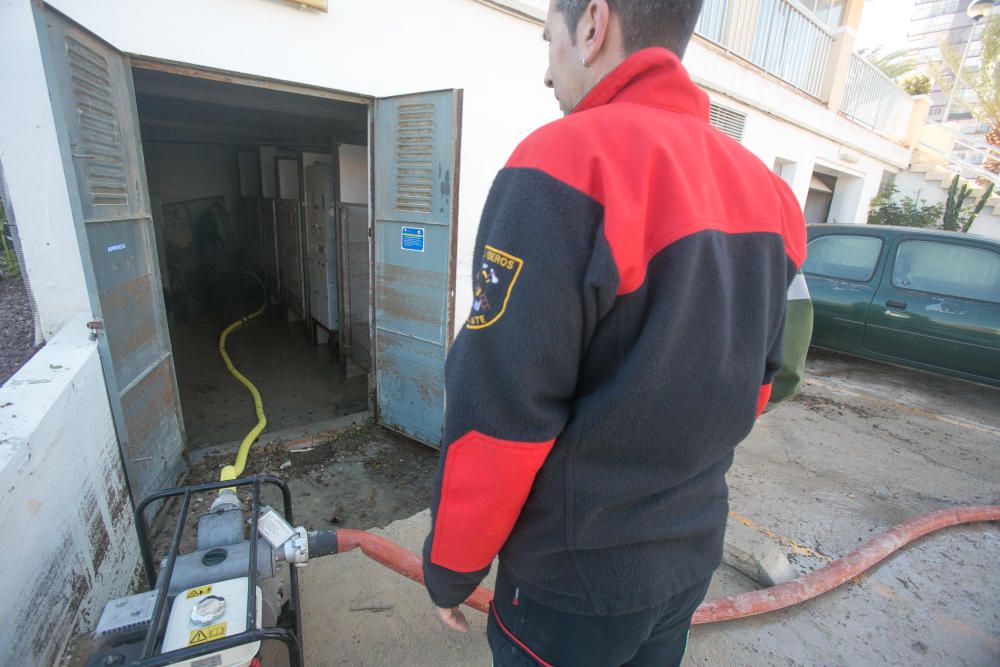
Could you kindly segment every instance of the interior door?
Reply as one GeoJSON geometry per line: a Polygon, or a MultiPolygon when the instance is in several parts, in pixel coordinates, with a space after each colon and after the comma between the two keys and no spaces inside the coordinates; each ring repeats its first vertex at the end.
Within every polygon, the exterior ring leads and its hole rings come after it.
{"type": "Polygon", "coordinates": [[[374,355],[376,390],[376,414],[380,423],[431,446],[441,447],[445,401],[444,390],[444,359],[452,338],[457,218],[458,166],[460,143],[461,91],[449,90],[376,100],[375,111],[374,156],[374,355]]]}
{"type": "Polygon", "coordinates": [[[97,337],[123,460],[134,500],[175,483],[183,469],[183,424],[166,317],[130,67],[126,56],[59,14],[46,8],[39,14],[49,41],[45,67],[77,224],[87,252],[84,261],[92,312],[103,325],[97,337]]]}

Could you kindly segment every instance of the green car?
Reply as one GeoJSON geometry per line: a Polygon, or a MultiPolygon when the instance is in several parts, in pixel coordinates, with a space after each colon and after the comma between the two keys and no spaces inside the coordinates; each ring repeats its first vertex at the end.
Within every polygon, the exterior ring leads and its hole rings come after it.
{"type": "Polygon", "coordinates": [[[960,233],[874,225],[818,224],[808,226],[808,257],[803,267],[814,305],[814,328],[812,344],[819,347],[992,385],[1000,387],[1000,240],[960,233]]]}

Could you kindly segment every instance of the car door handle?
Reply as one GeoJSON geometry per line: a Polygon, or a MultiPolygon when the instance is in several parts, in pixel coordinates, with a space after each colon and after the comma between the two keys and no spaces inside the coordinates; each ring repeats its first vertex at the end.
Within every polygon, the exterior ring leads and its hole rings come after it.
{"type": "Polygon", "coordinates": [[[904,302],[893,300],[888,300],[885,305],[891,308],[906,309],[908,305],[904,302]]]}

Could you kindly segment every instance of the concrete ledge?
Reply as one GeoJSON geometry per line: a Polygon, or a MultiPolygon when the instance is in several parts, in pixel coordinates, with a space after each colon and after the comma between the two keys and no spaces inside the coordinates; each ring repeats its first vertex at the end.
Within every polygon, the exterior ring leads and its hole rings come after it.
{"type": "MultiPolygon", "coordinates": [[[[26,441],[44,419],[46,415],[72,388],[72,378],[96,350],[96,344],[88,340],[86,325],[87,318],[80,316],[61,331],[0,388],[0,420],[0,442],[10,444],[15,441],[26,441]]],[[[3,459],[0,459],[0,471],[3,471],[3,459]]]]}
{"type": "Polygon", "coordinates": [[[0,560],[0,597],[5,603],[0,629],[0,665],[56,664],[64,646],[76,629],[90,631],[105,601],[126,593],[138,568],[139,558],[129,497],[96,344],[88,339],[85,316],[78,317],[68,324],[0,389],[0,533],[6,536],[0,560]]]}
{"type": "Polygon", "coordinates": [[[724,546],[723,562],[738,570],[763,586],[768,587],[794,580],[799,575],[776,542],[770,538],[730,517],[727,523],[724,546]]]}

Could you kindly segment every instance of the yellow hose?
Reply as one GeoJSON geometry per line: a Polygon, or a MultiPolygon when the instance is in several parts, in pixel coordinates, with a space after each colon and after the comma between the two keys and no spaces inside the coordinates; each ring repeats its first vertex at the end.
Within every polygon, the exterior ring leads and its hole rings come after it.
{"type": "Polygon", "coordinates": [[[219,338],[219,352],[228,370],[252,395],[258,423],[246,434],[241,444],[236,458],[235,465],[227,465],[221,470],[220,481],[228,481],[237,479],[243,473],[250,448],[267,425],[267,420],[263,408],[261,395],[253,383],[235,368],[226,350],[226,342],[229,334],[249,324],[249,322],[263,314],[267,305],[266,290],[262,281],[257,275],[247,272],[259,282],[264,295],[264,302],[258,310],[234,322],[224,329],[219,338]]]}

